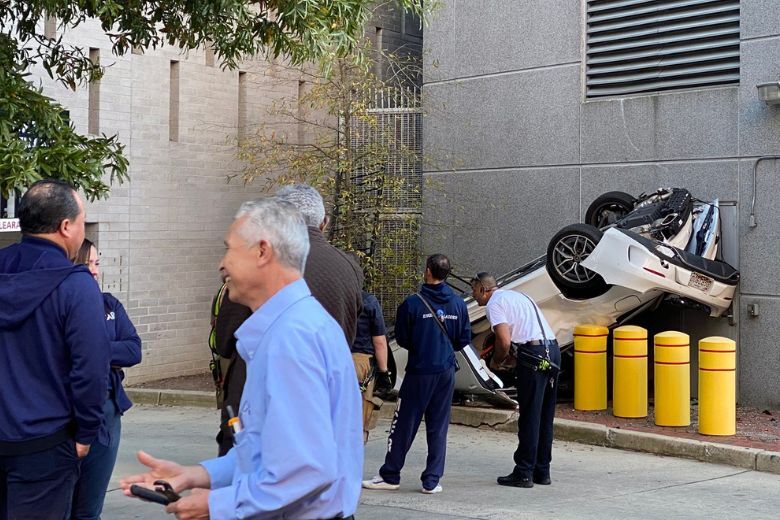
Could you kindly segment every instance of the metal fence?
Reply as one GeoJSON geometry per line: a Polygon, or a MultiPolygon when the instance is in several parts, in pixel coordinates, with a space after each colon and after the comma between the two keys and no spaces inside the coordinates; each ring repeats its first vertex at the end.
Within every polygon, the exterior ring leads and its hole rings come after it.
{"type": "Polygon", "coordinates": [[[422,114],[420,90],[414,87],[389,87],[370,93],[367,111],[359,116],[352,129],[349,146],[352,152],[367,160],[357,160],[351,179],[359,197],[361,210],[376,211],[378,190],[382,190],[381,197],[380,234],[366,237],[365,249],[373,252],[373,259],[383,278],[375,287],[376,296],[382,305],[386,320],[392,321],[397,307],[405,297],[415,290],[415,284],[409,273],[417,274],[420,262],[419,232],[422,201],[422,114]],[[383,181],[381,186],[366,179],[376,179],[378,170],[383,181]]]}

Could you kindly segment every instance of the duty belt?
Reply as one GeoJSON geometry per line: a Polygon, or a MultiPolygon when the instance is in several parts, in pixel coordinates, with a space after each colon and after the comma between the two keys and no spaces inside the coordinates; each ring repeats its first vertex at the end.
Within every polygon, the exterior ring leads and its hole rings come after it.
{"type": "Polygon", "coordinates": [[[523,366],[532,370],[545,373],[553,370],[557,373],[560,369],[559,365],[553,362],[549,355],[549,347],[558,345],[556,340],[536,340],[521,344],[511,343],[511,347],[514,351],[518,366],[523,366]],[[529,346],[545,346],[545,353],[541,355],[528,349],[529,346]]]}
{"type": "Polygon", "coordinates": [[[553,346],[553,344],[557,344],[557,340],[535,339],[537,340],[531,340],[524,343],[521,345],[538,346],[553,346]]]}

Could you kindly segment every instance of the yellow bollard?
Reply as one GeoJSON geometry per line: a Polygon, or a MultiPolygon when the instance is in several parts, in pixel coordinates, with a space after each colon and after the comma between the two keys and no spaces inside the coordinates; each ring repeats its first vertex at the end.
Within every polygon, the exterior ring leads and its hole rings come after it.
{"type": "Polygon", "coordinates": [[[667,331],[654,335],[654,398],[655,424],[661,426],[690,426],[690,340],[688,335],[677,331],[667,331]]]}
{"type": "Polygon", "coordinates": [[[707,337],[699,341],[699,369],[698,388],[699,410],[699,433],[706,435],[734,435],[736,431],[736,344],[733,340],[722,337],[707,337]]]}
{"type": "Polygon", "coordinates": [[[641,327],[628,325],[616,328],[613,332],[613,415],[617,417],[635,418],[647,416],[647,330],[641,327]]]}
{"type": "Polygon", "coordinates": [[[577,325],[574,330],[574,409],[579,410],[605,410],[607,406],[607,347],[608,327],[596,325],[577,325]]]}

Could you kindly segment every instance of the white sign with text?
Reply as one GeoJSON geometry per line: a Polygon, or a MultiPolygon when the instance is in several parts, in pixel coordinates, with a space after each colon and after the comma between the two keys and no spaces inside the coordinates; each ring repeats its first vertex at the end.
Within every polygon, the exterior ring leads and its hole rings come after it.
{"type": "Polygon", "coordinates": [[[0,232],[19,232],[20,230],[19,219],[14,218],[10,219],[0,219],[0,232]]]}

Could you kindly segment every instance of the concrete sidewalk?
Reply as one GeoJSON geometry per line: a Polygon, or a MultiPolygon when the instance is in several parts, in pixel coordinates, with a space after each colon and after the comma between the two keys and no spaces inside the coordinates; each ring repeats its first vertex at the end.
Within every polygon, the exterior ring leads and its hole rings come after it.
{"type": "MultiPolygon", "coordinates": [[[[517,439],[513,433],[453,425],[448,434],[447,461],[441,495],[420,494],[420,475],[425,465],[427,450],[424,431],[419,432],[408,456],[401,477],[401,488],[396,491],[363,491],[356,516],[360,520],[461,520],[465,519],[508,520],[549,518],[578,520],[624,518],[669,520],[675,518],[746,518],[752,520],[777,518],[777,475],[690,460],[556,441],[553,447],[552,485],[523,489],[496,486],[496,476],[510,472],[517,439]]],[[[135,452],[142,448],[154,455],[189,464],[215,456],[217,447],[214,438],[219,415],[216,410],[183,406],[135,406],[124,417],[119,456],[102,518],[113,520],[170,520],[159,505],[141,502],[124,496],[115,488],[119,478],[142,471],[142,467],[135,459],[135,452]]],[[[386,454],[389,419],[382,419],[366,445],[363,479],[375,475],[386,454]]],[[[294,449],[282,444],[279,449],[294,449]]]]}
{"type": "MultiPolygon", "coordinates": [[[[775,451],[690,439],[605,426],[600,424],[556,418],[555,423],[555,436],[556,440],[691,459],[711,463],[729,465],[747,469],[780,474],[780,451],[775,451]]],[[[454,406],[452,412],[451,423],[489,430],[517,433],[517,412],[499,409],[454,406]]],[[[209,392],[128,388],[128,393],[133,402],[140,404],[178,406],[193,406],[215,408],[214,394],[209,392]]],[[[381,417],[388,418],[392,416],[395,404],[386,402],[381,411],[381,417]]]]}

